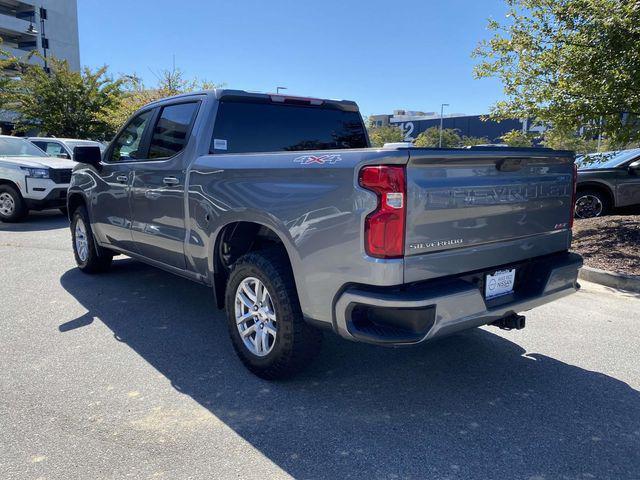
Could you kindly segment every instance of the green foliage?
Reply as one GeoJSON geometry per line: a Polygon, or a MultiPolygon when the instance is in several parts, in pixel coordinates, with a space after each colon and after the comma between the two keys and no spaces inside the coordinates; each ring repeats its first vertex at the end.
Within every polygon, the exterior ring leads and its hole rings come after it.
{"type": "Polygon", "coordinates": [[[162,71],[155,86],[149,88],[134,74],[115,79],[108,75],[106,66],[95,70],[86,68],[79,72],[71,70],[66,61],[48,58],[49,73],[40,65],[26,63],[32,55],[19,60],[0,49],[0,107],[14,111],[20,115],[15,127],[19,131],[37,129],[44,135],[101,140],[109,140],[124,122],[139,108],[153,101],[170,96],[197,90],[215,88],[219,86],[211,82],[186,78],[180,69],[162,71]]]}
{"type": "MultiPolygon", "coordinates": [[[[580,154],[589,153],[597,151],[597,140],[590,138],[586,138],[577,134],[574,130],[568,130],[555,127],[545,131],[542,142],[541,142],[545,147],[564,150],[572,150],[580,154]]],[[[608,142],[601,142],[601,148],[608,149],[608,142]]]]}
{"type": "MultiPolygon", "coordinates": [[[[413,144],[418,147],[438,147],[440,138],[440,129],[437,127],[431,127],[418,135],[413,144]]],[[[458,147],[462,145],[462,139],[459,134],[457,129],[443,129],[442,134],[442,147],[447,148],[458,147]]]]}
{"type": "Polygon", "coordinates": [[[534,135],[526,133],[521,130],[511,130],[499,138],[510,147],[531,147],[533,144],[534,135]]]}
{"type": "Polygon", "coordinates": [[[368,132],[372,147],[382,147],[385,143],[404,142],[404,136],[402,131],[400,128],[391,126],[386,126],[382,127],[377,127],[369,128],[368,132]]]}
{"type": "Polygon", "coordinates": [[[63,137],[88,138],[99,140],[109,138],[113,133],[113,126],[105,119],[121,102],[123,95],[123,80],[113,80],[108,74],[106,66],[93,71],[87,67],[80,72],[72,71],[65,60],[48,59],[50,70],[49,74],[39,65],[23,65],[21,75],[11,80],[6,94],[11,98],[6,107],[16,111],[20,116],[16,124],[17,131],[26,131],[36,127],[47,135],[63,137]]]}
{"type": "Polygon", "coordinates": [[[492,143],[487,137],[462,136],[461,141],[461,146],[465,146],[484,145],[492,143]]]}
{"type": "Polygon", "coordinates": [[[489,29],[494,32],[491,38],[480,43],[473,55],[482,59],[475,69],[476,77],[497,77],[502,81],[507,99],[499,102],[491,109],[494,118],[535,118],[552,124],[563,131],[575,131],[586,126],[585,136],[597,136],[601,116],[603,134],[619,144],[640,140],[640,9],[637,1],[609,0],[506,0],[510,8],[504,23],[489,21],[489,29]]]}
{"type": "Polygon", "coordinates": [[[124,76],[125,92],[121,102],[111,114],[109,120],[116,130],[137,110],[147,104],[154,101],[171,96],[198,90],[205,90],[222,87],[224,85],[196,79],[187,79],[181,69],[174,69],[172,70],[163,70],[157,76],[157,84],[150,88],[146,86],[138,76],[134,75],[124,76]]]}
{"type": "MultiPolygon", "coordinates": [[[[18,77],[21,71],[21,64],[19,59],[0,47],[0,108],[6,108],[10,106],[13,100],[13,88],[18,77]]],[[[25,56],[25,61],[33,55],[30,53],[25,56]]],[[[3,42],[2,37],[0,39],[0,46],[3,42]]]]}

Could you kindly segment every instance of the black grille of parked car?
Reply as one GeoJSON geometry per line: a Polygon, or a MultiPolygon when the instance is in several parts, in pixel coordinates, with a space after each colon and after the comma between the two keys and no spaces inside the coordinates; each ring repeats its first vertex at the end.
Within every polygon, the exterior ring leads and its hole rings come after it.
{"type": "Polygon", "coordinates": [[[57,184],[67,184],[70,182],[72,169],[50,169],[50,178],[57,184]]]}

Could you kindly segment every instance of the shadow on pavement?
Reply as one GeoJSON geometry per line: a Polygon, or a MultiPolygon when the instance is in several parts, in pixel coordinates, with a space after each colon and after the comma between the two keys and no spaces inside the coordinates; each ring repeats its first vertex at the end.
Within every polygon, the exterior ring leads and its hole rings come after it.
{"type": "Polygon", "coordinates": [[[171,381],[174,388],[199,402],[281,468],[296,478],[506,478],[640,478],[640,394],[621,381],[535,353],[526,354],[519,345],[480,329],[417,348],[389,349],[351,343],[327,333],[322,354],[304,374],[288,382],[269,383],[252,376],[240,364],[230,346],[222,313],[215,310],[209,289],[130,260],[118,260],[109,274],[89,277],[75,269],[67,271],[60,280],[64,288],[87,308],[88,314],[59,326],[62,333],[89,324],[95,316],[112,330],[116,339],[127,344],[171,381]]]}
{"type": "Polygon", "coordinates": [[[17,223],[10,223],[0,222],[0,231],[25,232],[31,232],[53,230],[63,228],[68,228],[69,224],[68,218],[56,209],[55,211],[32,212],[24,219],[17,223]]]}

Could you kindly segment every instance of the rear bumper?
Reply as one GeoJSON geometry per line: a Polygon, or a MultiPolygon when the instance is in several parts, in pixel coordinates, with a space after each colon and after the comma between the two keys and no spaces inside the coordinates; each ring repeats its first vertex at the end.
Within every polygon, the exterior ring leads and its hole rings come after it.
{"type": "Polygon", "coordinates": [[[341,336],[353,340],[371,343],[398,345],[417,343],[490,323],[512,314],[526,311],[565,296],[578,290],[577,277],[583,259],[577,254],[565,252],[531,259],[525,262],[497,266],[486,270],[393,288],[374,288],[363,286],[356,286],[345,289],[335,304],[335,329],[341,336]],[[483,294],[485,274],[508,267],[517,267],[514,293],[486,301],[483,294]]]}

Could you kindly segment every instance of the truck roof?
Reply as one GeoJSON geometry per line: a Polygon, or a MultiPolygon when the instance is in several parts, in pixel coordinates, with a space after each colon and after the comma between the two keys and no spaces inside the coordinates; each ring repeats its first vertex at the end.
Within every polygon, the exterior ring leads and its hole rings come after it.
{"type": "Polygon", "coordinates": [[[152,105],[161,103],[170,100],[189,97],[196,95],[205,95],[212,96],[219,100],[225,99],[230,100],[248,99],[253,98],[257,100],[276,103],[292,104],[329,105],[351,111],[359,111],[356,102],[348,100],[328,99],[323,98],[307,97],[275,93],[255,92],[243,90],[220,88],[215,89],[205,90],[191,92],[168,97],[147,104],[152,105]]]}

